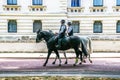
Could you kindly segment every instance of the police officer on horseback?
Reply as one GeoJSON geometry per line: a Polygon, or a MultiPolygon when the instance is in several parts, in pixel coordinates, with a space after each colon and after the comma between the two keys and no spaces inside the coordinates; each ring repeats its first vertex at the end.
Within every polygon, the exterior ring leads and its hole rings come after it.
{"type": "Polygon", "coordinates": [[[73,30],[72,23],[70,22],[67,23],[68,27],[68,31],[67,29],[68,36],[73,36],[73,30]]]}
{"type": "Polygon", "coordinates": [[[60,49],[61,47],[61,40],[64,36],[65,38],[66,31],[67,29],[65,24],[65,20],[61,20],[61,24],[58,35],[57,36],[55,39],[57,46],[56,44],[56,48],[60,49]]]}

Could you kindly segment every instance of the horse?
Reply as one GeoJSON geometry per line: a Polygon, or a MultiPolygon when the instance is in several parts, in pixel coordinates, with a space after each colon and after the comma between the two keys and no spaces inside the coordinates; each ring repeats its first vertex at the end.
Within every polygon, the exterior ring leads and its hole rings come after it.
{"type": "MultiPolygon", "coordinates": [[[[87,49],[89,54],[88,55],[89,62],[92,63],[92,61],[90,57],[90,53],[91,55],[93,51],[92,52],[92,47],[91,42],[92,42],[90,37],[86,36],[79,36],[83,41],[83,43],[87,49]]],[[[66,61],[68,60],[66,56],[66,53],[67,52],[63,51],[64,56],[66,60],[64,64],[65,64],[69,63],[66,61]]],[[[56,57],[52,64],[55,64],[57,59],[57,55],[56,57]]],[[[87,63],[85,62],[87,61],[83,60],[84,63],[87,63]]],[[[81,64],[82,64],[82,62],[78,63],[81,64]]],[[[83,57],[84,59],[84,55],[83,53],[83,57]]]]}
{"type": "Polygon", "coordinates": [[[88,52],[87,51],[86,47],[85,47],[81,38],[77,36],[73,36],[67,37],[63,39],[62,38],[62,43],[63,47],[62,45],[61,49],[57,49],[56,46],[55,36],[56,37],[52,32],[44,31],[42,31],[38,30],[37,33],[36,39],[36,43],[40,42],[43,38],[46,42],[47,47],[48,49],[48,53],[47,58],[44,64],[43,63],[43,67],[44,65],[45,67],[48,62],[48,60],[53,50],[55,52],[59,60],[59,66],[61,66],[61,60],[59,55],[58,50],[67,50],[71,48],[74,49],[74,50],[76,54],[76,60],[74,64],[75,67],[76,65],[77,64],[79,55],[80,55],[80,59],[82,62],[83,58],[82,60],[82,51],[86,57],[87,57],[88,52]],[[80,46],[82,46],[81,50],[82,50],[81,52],[79,49],[80,46]]]}

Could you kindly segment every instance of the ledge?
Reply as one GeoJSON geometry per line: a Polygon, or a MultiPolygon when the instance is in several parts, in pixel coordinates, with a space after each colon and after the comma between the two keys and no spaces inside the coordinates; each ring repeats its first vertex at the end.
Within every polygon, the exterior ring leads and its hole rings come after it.
{"type": "Polygon", "coordinates": [[[103,6],[101,7],[89,7],[91,13],[92,12],[105,12],[107,10],[104,10],[108,7],[103,6]]]}
{"type": "Polygon", "coordinates": [[[84,7],[68,7],[68,9],[84,9],[84,7]]]}
{"type": "Polygon", "coordinates": [[[16,5],[3,5],[4,9],[3,7],[3,10],[8,11],[20,11],[20,7],[22,6],[16,5]]]}
{"type": "Polygon", "coordinates": [[[32,6],[28,6],[30,12],[31,11],[46,11],[46,6],[40,5],[30,5],[32,6]]]}
{"type": "Polygon", "coordinates": [[[46,6],[40,5],[31,5],[27,7],[31,8],[46,8],[46,6]]]}
{"type": "Polygon", "coordinates": [[[108,7],[103,6],[101,7],[89,7],[89,9],[104,9],[108,7]]]}
{"type": "Polygon", "coordinates": [[[10,7],[14,8],[18,8],[22,6],[16,5],[3,5],[3,7],[10,8],[10,7]]]}
{"type": "Polygon", "coordinates": [[[67,8],[68,12],[84,12],[84,7],[69,7],[67,8]]]}
{"type": "Polygon", "coordinates": [[[113,6],[112,9],[113,7],[113,12],[120,12],[120,6],[113,6]]]}
{"type": "Polygon", "coordinates": [[[120,6],[113,6],[112,8],[120,9],[120,6]]]}

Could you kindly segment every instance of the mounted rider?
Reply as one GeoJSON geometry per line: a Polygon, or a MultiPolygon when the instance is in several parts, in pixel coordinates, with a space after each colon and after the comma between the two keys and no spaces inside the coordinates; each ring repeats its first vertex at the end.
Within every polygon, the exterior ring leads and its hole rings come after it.
{"type": "Polygon", "coordinates": [[[73,36],[73,30],[72,23],[70,22],[67,23],[68,27],[68,31],[67,29],[68,36],[73,36]]]}
{"type": "Polygon", "coordinates": [[[56,48],[60,49],[61,47],[61,38],[65,37],[67,28],[66,29],[65,20],[61,20],[61,24],[58,35],[57,36],[55,39],[57,46],[56,44],[56,48]]]}

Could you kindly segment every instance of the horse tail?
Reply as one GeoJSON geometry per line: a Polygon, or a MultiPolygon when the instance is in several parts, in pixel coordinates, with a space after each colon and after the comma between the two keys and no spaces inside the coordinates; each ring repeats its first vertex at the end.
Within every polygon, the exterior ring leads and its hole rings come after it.
{"type": "Polygon", "coordinates": [[[92,43],[90,42],[92,42],[91,38],[88,37],[89,43],[89,51],[91,55],[93,52],[92,47],[92,43]]]}
{"type": "Polygon", "coordinates": [[[81,44],[82,50],[85,56],[87,57],[88,54],[87,49],[84,44],[83,40],[81,40],[81,44]]]}

